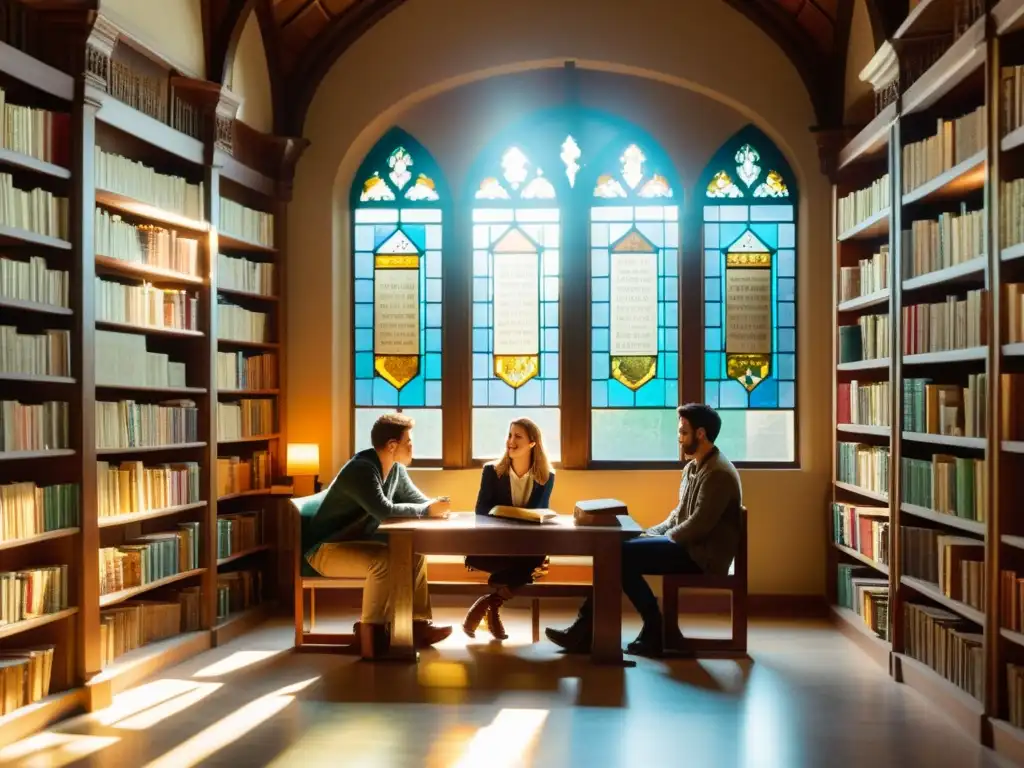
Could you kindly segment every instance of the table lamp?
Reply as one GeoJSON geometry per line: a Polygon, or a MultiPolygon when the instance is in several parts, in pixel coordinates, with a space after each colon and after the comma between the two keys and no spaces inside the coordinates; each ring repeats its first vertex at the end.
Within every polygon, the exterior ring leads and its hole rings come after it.
{"type": "Polygon", "coordinates": [[[297,497],[319,492],[322,488],[318,478],[319,468],[319,449],[318,444],[291,443],[287,444],[286,464],[286,473],[293,478],[294,492],[297,497]]]}

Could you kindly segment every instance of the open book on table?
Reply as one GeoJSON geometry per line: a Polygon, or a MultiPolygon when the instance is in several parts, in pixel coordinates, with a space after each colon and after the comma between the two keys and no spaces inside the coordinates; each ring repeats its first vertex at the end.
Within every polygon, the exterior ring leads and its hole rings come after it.
{"type": "Polygon", "coordinates": [[[557,513],[550,509],[532,509],[510,506],[499,505],[492,508],[488,514],[494,517],[536,523],[542,523],[550,521],[557,517],[557,513]]]}

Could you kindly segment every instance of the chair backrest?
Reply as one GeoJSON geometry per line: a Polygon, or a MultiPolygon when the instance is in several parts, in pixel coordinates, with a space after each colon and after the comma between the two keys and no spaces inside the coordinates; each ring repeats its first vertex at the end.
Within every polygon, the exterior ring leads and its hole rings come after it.
{"type": "Polygon", "coordinates": [[[748,509],[744,506],[740,504],[740,534],[738,543],[737,552],[734,563],[734,575],[746,581],[748,573],[748,509]]]}
{"type": "Polygon", "coordinates": [[[289,499],[292,511],[293,521],[293,527],[292,532],[294,544],[293,567],[293,576],[297,579],[301,578],[304,570],[306,534],[313,518],[320,507],[327,492],[326,489],[310,496],[289,499]]]}

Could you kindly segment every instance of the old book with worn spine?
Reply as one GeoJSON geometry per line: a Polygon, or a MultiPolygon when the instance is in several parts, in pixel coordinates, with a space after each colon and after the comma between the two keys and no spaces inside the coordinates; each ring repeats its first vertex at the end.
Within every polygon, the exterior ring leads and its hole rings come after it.
{"type": "Polygon", "coordinates": [[[628,509],[625,503],[618,499],[600,499],[584,500],[577,502],[574,511],[574,523],[578,526],[620,526],[618,515],[628,515],[628,509]]]}

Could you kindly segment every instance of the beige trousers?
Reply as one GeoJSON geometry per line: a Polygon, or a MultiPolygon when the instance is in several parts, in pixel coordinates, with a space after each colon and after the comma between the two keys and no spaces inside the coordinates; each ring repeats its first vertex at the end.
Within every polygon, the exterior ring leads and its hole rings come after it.
{"type": "MultiPolygon", "coordinates": [[[[361,622],[382,624],[391,621],[392,607],[390,597],[389,570],[389,553],[387,545],[382,542],[323,543],[308,561],[312,568],[325,577],[334,578],[366,578],[362,599],[361,622]]],[[[428,587],[425,557],[419,554],[413,554],[413,620],[430,620],[432,616],[428,587]]]]}

